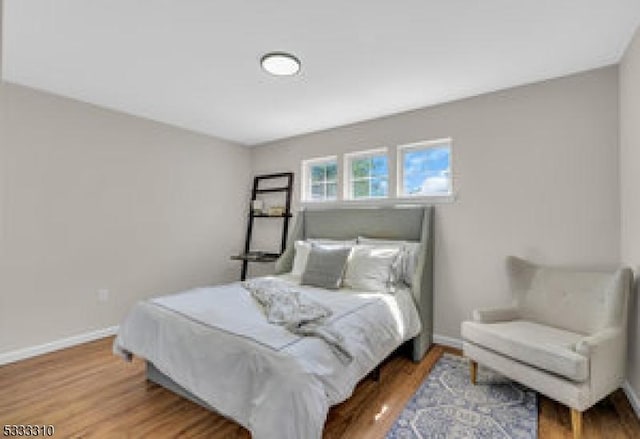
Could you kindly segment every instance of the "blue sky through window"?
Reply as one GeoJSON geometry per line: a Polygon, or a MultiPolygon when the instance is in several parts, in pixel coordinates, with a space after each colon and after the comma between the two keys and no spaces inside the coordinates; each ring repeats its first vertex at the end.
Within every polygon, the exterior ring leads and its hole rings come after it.
{"type": "Polygon", "coordinates": [[[405,151],[403,155],[403,194],[408,195],[438,195],[447,194],[451,191],[450,176],[450,149],[447,145],[422,149],[405,151]]]}

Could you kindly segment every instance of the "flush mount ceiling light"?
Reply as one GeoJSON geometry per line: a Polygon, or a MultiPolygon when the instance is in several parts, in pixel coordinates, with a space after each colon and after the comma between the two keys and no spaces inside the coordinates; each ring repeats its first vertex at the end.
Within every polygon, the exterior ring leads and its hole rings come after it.
{"type": "Polygon", "coordinates": [[[289,76],[297,74],[300,71],[301,65],[300,61],[294,56],[290,54],[282,52],[272,52],[263,56],[260,61],[262,68],[269,73],[278,76],[289,76]]]}

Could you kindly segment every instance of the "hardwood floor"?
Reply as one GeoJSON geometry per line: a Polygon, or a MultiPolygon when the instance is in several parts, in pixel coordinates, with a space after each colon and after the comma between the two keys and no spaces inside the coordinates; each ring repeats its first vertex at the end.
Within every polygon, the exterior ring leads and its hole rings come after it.
{"type": "MultiPolygon", "coordinates": [[[[76,347],[0,367],[0,424],[53,424],[56,430],[55,438],[136,438],[141,437],[164,438],[250,438],[249,433],[241,427],[162,388],[145,380],[143,361],[137,359],[130,365],[111,354],[112,337],[76,347]]],[[[331,409],[325,429],[324,439],[351,438],[383,438],[409,399],[440,356],[445,352],[459,354],[457,350],[435,345],[419,365],[399,356],[393,357],[382,366],[380,383],[367,378],[359,384],[353,396],[345,402],[331,409]]],[[[620,390],[584,414],[584,438],[640,438],[640,423],[620,390]]],[[[539,435],[541,439],[571,438],[569,409],[541,396],[539,408],[539,435]]]]}

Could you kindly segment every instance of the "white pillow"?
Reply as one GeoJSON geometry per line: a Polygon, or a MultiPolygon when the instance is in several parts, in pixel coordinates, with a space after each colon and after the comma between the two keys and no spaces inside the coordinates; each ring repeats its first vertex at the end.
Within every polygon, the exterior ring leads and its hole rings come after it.
{"type": "Polygon", "coordinates": [[[337,240],[318,238],[307,239],[306,243],[307,242],[312,243],[320,246],[327,247],[353,247],[358,242],[355,240],[337,240]]]}
{"type": "Polygon", "coordinates": [[[311,251],[312,244],[322,247],[331,248],[335,248],[352,247],[356,242],[355,240],[347,241],[343,241],[324,239],[310,239],[306,241],[299,240],[294,243],[295,254],[291,272],[291,275],[301,277],[305,270],[308,258],[311,251]]]}
{"type": "Polygon", "coordinates": [[[394,292],[396,283],[395,266],[397,263],[400,255],[401,247],[396,245],[377,245],[358,244],[353,247],[347,265],[345,276],[343,281],[344,285],[353,289],[366,291],[389,292],[394,292]]]}
{"type": "Polygon", "coordinates": [[[400,246],[402,249],[399,278],[411,288],[413,277],[417,264],[421,243],[413,241],[391,240],[377,239],[362,237],[358,237],[358,243],[373,245],[393,245],[400,246]]]}
{"type": "Polygon", "coordinates": [[[294,243],[295,252],[293,264],[291,274],[295,276],[301,277],[306,267],[307,261],[312,247],[311,243],[304,241],[299,240],[294,243]]]}

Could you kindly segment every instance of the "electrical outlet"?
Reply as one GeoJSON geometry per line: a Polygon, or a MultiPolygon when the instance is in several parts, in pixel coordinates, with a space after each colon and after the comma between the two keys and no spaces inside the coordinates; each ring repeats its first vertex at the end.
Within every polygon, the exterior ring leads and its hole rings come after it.
{"type": "Polygon", "coordinates": [[[109,290],[107,289],[99,289],[98,292],[98,298],[100,302],[107,302],[109,299],[109,290]]]}

